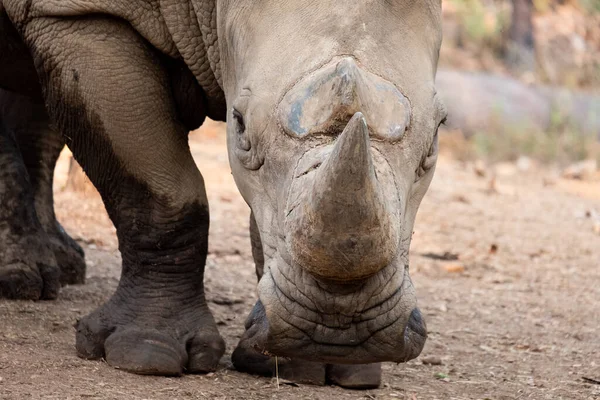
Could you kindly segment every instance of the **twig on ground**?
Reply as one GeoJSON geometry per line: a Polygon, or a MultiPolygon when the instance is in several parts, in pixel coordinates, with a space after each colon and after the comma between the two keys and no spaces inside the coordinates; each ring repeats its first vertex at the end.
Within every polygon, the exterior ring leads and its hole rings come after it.
{"type": "Polygon", "coordinates": [[[595,384],[600,385],[600,380],[595,379],[586,377],[582,377],[582,378],[585,382],[595,384]]]}

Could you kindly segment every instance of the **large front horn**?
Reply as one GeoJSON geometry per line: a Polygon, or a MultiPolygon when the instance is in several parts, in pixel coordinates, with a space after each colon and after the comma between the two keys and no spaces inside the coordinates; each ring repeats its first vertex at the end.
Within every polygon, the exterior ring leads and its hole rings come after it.
{"type": "Polygon", "coordinates": [[[391,187],[387,195],[378,179],[371,152],[368,126],[362,113],[357,112],[351,119],[337,140],[331,153],[311,179],[301,202],[286,222],[287,234],[286,239],[293,262],[317,276],[338,281],[351,281],[367,277],[377,272],[390,263],[396,254],[399,242],[399,214],[396,189],[391,187]]]}

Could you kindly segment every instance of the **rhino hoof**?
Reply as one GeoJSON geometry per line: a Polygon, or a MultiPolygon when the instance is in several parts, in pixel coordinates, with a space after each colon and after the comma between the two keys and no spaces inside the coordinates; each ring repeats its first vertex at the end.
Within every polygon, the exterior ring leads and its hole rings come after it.
{"type": "Polygon", "coordinates": [[[347,365],[331,364],[327,366],[327,381],[338,386],[350,389],[371,389],[378,388],[381,383],[382,370],[381,369],[381,363],[372,363],[374,364],[352,365],[347,365]]]}
{"type": "Polygon", "coordinates": [[[232,355],[232,360],[233,364],[238,371],[252,374],[270,377],[276,377],[296,383],[323,386],[326,382],[326,364],[295,359],[291,359],[279,357],[271,357],[260,353],[251,347],[247,347],[242,339],[232,355]]]}
{"type": "Polygon", "coordinates": [[[177,376],[182,374],[182,367],[186,364],[187,355],[184,347],[172,338],[155,331],[144,331],[132,329],[114,333],[108,337],[105,343],[106,360],[108,364],[115,368],[138,374],[149,375],[177,376]]]}
{"type": "Polygon", "coordinates": [[[58,295],[60,288],[60,272],[53,255],[46,243],[43,236],[34,235],[21,237],[11,241],[11,237],[0,253],[0,298],[23,300],[55,299],[58,295]]]}
{"type": "Polygon", "coordinates": [[[144,375],[178,376],[184,373],[206,373],[216,370],[226,345],[218,332],[211,315],[200,307],[192,309],[180,314],[174,312],[167,321],[164,315],[159,317],[151,312],[156,310],[139,308],[131,313],[120,302],[112,301],[80,320],[77,324],[76,345],[78,356],[87,359],[98,359],[104,357],[110,366],[129,372],[144,375]]]}

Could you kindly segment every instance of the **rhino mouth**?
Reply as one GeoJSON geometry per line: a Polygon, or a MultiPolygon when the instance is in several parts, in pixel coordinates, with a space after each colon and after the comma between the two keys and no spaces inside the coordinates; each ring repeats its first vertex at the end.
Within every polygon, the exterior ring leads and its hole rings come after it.
{"type": "Polygon", "coordinates": [[[408,267],[391,265],[370,278],[350,284],[342,284],[324,281],[305,272],[300,268],[290,268],[279,257],[265,268],[264,274],[259,284],[259,300],[246,322],[246,347],[251,347],[264,354],[328,363],[349,364],[362,364],[387,361],[404,362],[417,357],[423,348],[427,336],[425,323],[416,304],[415,292],[408,274],[408,267]]]}

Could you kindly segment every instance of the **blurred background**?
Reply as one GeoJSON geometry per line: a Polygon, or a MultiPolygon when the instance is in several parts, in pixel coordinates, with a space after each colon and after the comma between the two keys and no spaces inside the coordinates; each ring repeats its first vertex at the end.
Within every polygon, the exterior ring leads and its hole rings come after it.
{"type": "Polygon", "coordinates": [[[438,88],[443,94],[450,113],[447,127],[455,141],[461,142],[462,135],[469,139],[456,149],[462,158],[482,158],[492,161],[516,160],[520,157],[530,157],[541,162],[563,166],[586,159],[589,171],[599,160],[600,118],[600,0],[443,0],[444,41],[441,52],[438,88]]]}
{"type": "MultiPolygon", "coordinates": [[[[600,0],[442,0],[444,36],[436,84],[449,112],[447,123],[441,129],[441,151],[458,161],[477,163],[478,167],[504,162],[516,162],[521,168],[543,164],[556,177],[560,176],[599,181],[600,147],[600,0]]],[[[193,133],[192,137],[216,137],[225,134],[225,124],[207,120],[204,126],[193,133]]],[[[70,182],[84,182],[81,171],[73,160],[70,182]]]]}

